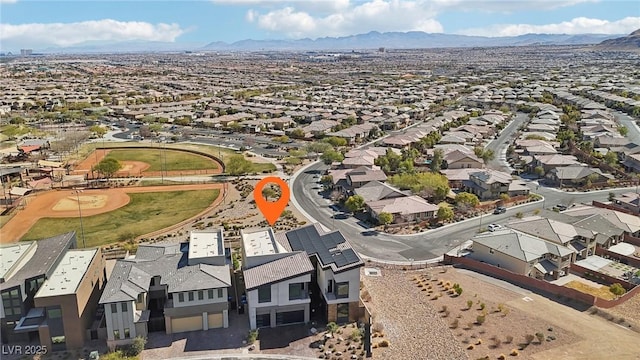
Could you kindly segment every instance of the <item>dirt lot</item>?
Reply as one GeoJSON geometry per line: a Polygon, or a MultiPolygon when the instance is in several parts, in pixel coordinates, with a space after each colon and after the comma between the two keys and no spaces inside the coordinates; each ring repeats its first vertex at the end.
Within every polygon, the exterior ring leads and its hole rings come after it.
{"type": "Polygon", "coordinates": [[[579,311],[499,280],[464,270],[460,270],[449,267],[417,271],[382,269],[382,276],[363,276],[364,285],[372,300],[367,303],[374,315],[376,322],[381,322],[391,343],[389,349],[376,349],[381,358],[424,359],[424,351],[432,356],[427,358],[442,359],[465,358],[476,359],[486,357],[495,359],[502,354],[509,358],[512,351],[517,350],[519,359],[637,359],[640,352],[640,343],[638,334],[585,311],[579,311]],[[463,290],[460,296],[449,294],[445,288],[447,284],[451,290],[456,282],[463,290]],[[479,315],[484,315],[480,305],[484,303],[485,319],[481,325],[477,324],[479,315]],[[532,335],[534,340],[528,341],[525,335],[532,335]],[[472,302],[471,308],[467,310],[467,300],[472,302]],[[542,342],[535,336],[539,332],[542,342]],[[436,299],[432,300],[438,294],[443,294],[436,299]]]}

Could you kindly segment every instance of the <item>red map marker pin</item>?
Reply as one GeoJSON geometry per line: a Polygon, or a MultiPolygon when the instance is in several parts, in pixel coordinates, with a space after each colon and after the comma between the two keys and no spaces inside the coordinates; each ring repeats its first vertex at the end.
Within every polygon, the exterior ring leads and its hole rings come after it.
{"type": "Polygon", "coordinates": [[[270,225],[273,226],[283,212],[289,201],[290,195],[290,191],[285,181],[278,177],[266,177],[257,183],[253,193],[255,202],[258,208],[262,213],[270,225]],[[281,195],[277,201],[272,202],[265,199],[262,193],[265,186],[270,183],[275,183],[280,187],[281,195]]]}

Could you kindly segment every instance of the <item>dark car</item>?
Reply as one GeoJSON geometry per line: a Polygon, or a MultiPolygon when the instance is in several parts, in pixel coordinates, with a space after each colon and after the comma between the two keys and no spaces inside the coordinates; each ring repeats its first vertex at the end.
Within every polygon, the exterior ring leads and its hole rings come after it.
{"type": "Polygon", "coordinates": [[[501,214],[506,212],[507,211],[506,207],[500,206],[498,208],[497,206],[493,213],[496,214],[501,214]]]}

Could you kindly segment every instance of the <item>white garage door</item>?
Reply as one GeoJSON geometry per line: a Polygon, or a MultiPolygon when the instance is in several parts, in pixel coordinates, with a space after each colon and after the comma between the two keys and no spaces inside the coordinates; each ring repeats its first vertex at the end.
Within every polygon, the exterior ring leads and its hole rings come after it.
{"type": "Polygon", "coordinates": [[[194,317],[172,318],[172,333],[176,333],[185,332],[189,331],[202,330],[202,316],[196,316],[194,317]]]}

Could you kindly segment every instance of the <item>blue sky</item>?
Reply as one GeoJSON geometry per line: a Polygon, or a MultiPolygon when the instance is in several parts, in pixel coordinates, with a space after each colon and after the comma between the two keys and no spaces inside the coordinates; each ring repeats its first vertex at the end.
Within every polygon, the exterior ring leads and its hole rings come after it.
{"type": "Polygon", "coordinates": [[[57,46],[71,46],[90,41],[117,41],[140,40],[204,44],[214,41],[231,42],[246,39],[279,39],[349,35],[374,31],[413,31],[492,36],[513,36],[528,33],[591,33],[624,34],[640,28],[640,1],[589,0],[539,1],[516,0],[512,1],[458,0],[280,0],[132,1],[55,1],[0,0],[0,41],[3,50],[29,47],[34,49],[57,46]]]}

